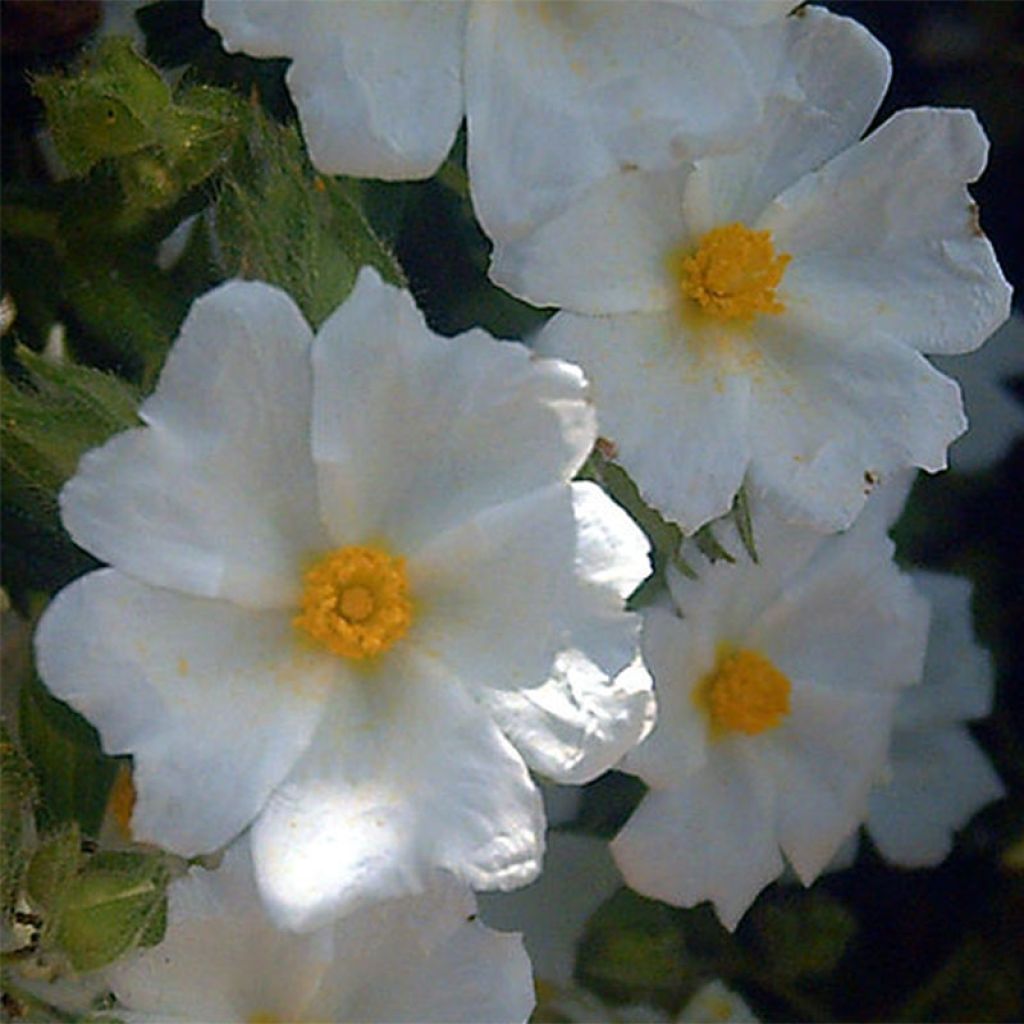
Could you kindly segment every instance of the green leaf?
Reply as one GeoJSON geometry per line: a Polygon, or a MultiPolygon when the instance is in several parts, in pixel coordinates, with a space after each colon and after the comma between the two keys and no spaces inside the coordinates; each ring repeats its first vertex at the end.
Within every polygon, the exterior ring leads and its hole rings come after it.
{"type": "Polygon", "coordinates": [[[162,940],[166,919],[166,891],[170,872],[163,855],[106,852],[95,855],[67,888],[61,907],[57,936],[58,943],[76,970],[85,971],[98,969],[142,944],[152,945],[162,940]]]}
{"type": "Polygon", "coordinates": [[[315,328],[348,296],[361,265],[373,265],[386,280],[399,285],[405,281],[396,262],[372,229],[356,203],[356,192],[347,183],[320,177],[312,169],[297,131],[271,121],[253,106],[247,139],[248,159],[227,173],[217,210],[217,229],[228,275],[264,280],[285,289],[297,302],[315,328]]]}
{"type": "Polygon", "coordinates": [[[785,898],[777,902],[762,900],[755,905],[750,914],[750,924],[753,929],[758,947],[770,973],[784,982],[790,982],[806,978],[827,975],[835,969],[857,931],[856,921],[848,909],[826,893],[816,890],[803,892],[793,891],[786,893],[785,898]]]}
{"type": "Polygon", "coordinates": [[[49,924],[60,907],[64,892],[79,872],[86,857],[82,854],[81,834],[77,823],[72,822],[59,829],[45,840],[33,855],[26,873],[27,895],[49,924]]]}
{"type": "Polygon", "coordinates": [[[96,836],[102,822],[108,796],[117,768],[117,760],[103,755],[96,729],[67,705],[52,696],[37,677],[32,677],[22,689],[19,716],[24,749],[35,767],[39,785],[40,802],[38,816],[41,829],[51,829],[76,820],[86,834],[96,836]]]}
{"type": "Polygon", "coordinates": [[[715,535],[711,524],[705,524],[696,533],[693,538],[700,552],[712,563],[723,560],[731,563],[735,563],[735,558],[719,541],[715,535]]]}
{"type": "Polygon", "coordinates": [[[13,911],[26,867],[27,859],[26,850],[32,834],[30,817],[36,800],[37,788],[35,776],[31,764],[14,743],[4,722],[0,721],[0,833],[0,895],[2,899],[2,916],[6,920],[13,911]]]}

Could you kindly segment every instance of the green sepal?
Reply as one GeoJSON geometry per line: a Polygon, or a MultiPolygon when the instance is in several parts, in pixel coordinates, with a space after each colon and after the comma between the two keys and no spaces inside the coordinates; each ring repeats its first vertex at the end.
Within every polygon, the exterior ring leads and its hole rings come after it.
{"type": "Polygon", "coordinates": [[[24,749],[34,765],[39,785],[38,823],[42,830],[53,829],[72,821],[77,822],[84,833],[94,836],[98,834],[117,767],[117,760],[103,754],[96,730],[65,703],[52,696],[38,678],[34,676],[24,684],[20,697],[19,718],[24,749]]]}
{"type": "Polygon", "coordinates": [[[405,280],[396,261],[369,225],[357,203],[358,192],[349,182],[322,177],[313,172],[297,129],[276,124],[254,105],[250,109],[246,160],[238,161],[226,175],[217,208],[216,223],[227,275],[267,281],[290,293],[315,328],[349,295],[362,265],[373,265],[385,280],[401,286],[405,280]]]}
{"type": "Polygon", "coordinates": [[[69,822],[45,839],[32,856],[25,876],[26,892],[33,907],[42,916],[49,926],[58,914],[64,892],[82,868],[85,858],[82,848],[82,838],[77,823],[69,822]]]}
{"type": "Polygon", "coordinates": [[[708,523],[703,526],[693,535],[693,539],[698,549],[705,558],[713,564],[718,561],[724,561],[735,564],[735,557],[721,543],[715,535],[712,524],[708,523]]]}
{"type": "Polygon", "coordinates": [[[64,891],[55,936],[57,944],[77,971],[94,970],[109,964],[134,948],[153,945],[162,940],[166,927],[166,892],[170,874],[164,855],[123,852],[101,852],[92,857],[64,891]]]}

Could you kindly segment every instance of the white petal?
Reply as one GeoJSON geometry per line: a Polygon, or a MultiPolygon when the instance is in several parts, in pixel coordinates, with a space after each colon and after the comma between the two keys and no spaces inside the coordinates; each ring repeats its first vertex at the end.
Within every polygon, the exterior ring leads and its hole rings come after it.
{"type": "Polygon", "coordinates": [[[1004,788],[985,755],[964,726],[949,726],[922,732],[897,732],[894,736],[891,754],[891,781],[871,793],[867,826],[873,840],[886,859],[907,867],[926,867],[940,863],[952,849],[953,833],[962,826],[984,805],[1004,795],[1004,788]]]}
{"type": "Polygon", "coordinates": [[[987,159],[987,141],[972,111],[922,109],[899,112],[868,138],[780,195],[757,225],[771,230],[778,248],[793,255],[784,283],[795,316],[804,317],[806,329],[849,336],[883,333],[923,352],[952,353],[969,351],[979,346],[1009,315],[1010,289],[998,266],[991,245],[978,227],[977,210],[964,186],[978,178],[987,159]]]}
{"type": "Polygon", "coordinates": [[[522,932],[537,978],[549,984],[566,986],[571,985],[577,947],[587,921],[597,908],[621,886],[622,880],[610,856],[607,842],[592,836],[561,832],[549,832],[543,873],[537,881],[513,893],[483,894],[480,898],[481,916],[490,926],[522,932]]]}
{"type": "Polygon", "coordinates": [[[703,984],[675,1018],[677,1024],[704,1024],[709,1021],[718,1024],[757,1024],[759,1019],[739,995],[725,986],[721,981],[716,980],[703,984]]]}
{"type": "Polygon", "coordinates": [[[611,845],[612,853],[628,884],[639,893],[679,906],[689,907],[710,898],[721,921],[731,931],[759,892],[782,872],[783,864],[774,834],[773,783],[734,745],[731,750],[719,749],[702,771],[678,782],[672,789],[650,791],[611,845]]]}
{"type": "Polygon", "coordinates": [[[748,423],[749,379],[744,373],[732,370],[708,355],[694,352],[672,314],[605,317],[586,317],[560,312],[539,332],[534,345],[544,354],[557,354],[580,363],[586,372],[598,411],[600,433],[617,447],[617,459],[636,481],[645,499],[690,534],[704,523],[727,512],[744,476],[749,456],[748,423]]]}
{"type": "Polygon", "coordinates": [[[559,306],[575,312],[595,315],[636,312],[656,312],[673,308],[678,302],[678,286],[669,272],[670,257],[690,240],[683,214],[683,190],[687,176],[685,168],[661,172],[634,171],[601,180],[564,212],[542,222],[536,230],[507,242],[496,241],[489,274],[496,283],[537,306],[559,306]]]}
{"type": "Polygon", "coordinates": [[[35,640],[40,674],[54,694],[67,701],[97,726],[107,753],[134,755],[134,780],[138,795],[131,827],[135,839],[156,843],[186,856],[217,849],[257,816],[272,789],[284,778],[308,745],[337,672],[337,660],[297,646],[289,616],[278,612],[249,612],[223,602],[186,597],[137,583],[113,570],[102,570],[83,577],[59,593],[44,614],[35,640]]]}
{"type": "Polygon", "coordinates": [[[523,233],[569,203],[589,185],[628,164],[648,169],[665,168],[696,152],[729,142],[752,125],[761,112],[761,98],[750,67],[757,41],[750,41],[679,6],[664,4],[473,4],[467,35],[466,78],[470,177],[476,214],[490,237],[506,240],[523,233]]]}
{"type": "MultiPolygon", "coordinates": [[[[648,543],[631,519],[594,484],[572,484],[577,537],[575,584],[570,595],[548,612],[563,625],[563,646],[556,658],[552,677],[544,685],[522,690],[480,689],[478,697],[533,769],[559,782],[587,782],[612,766],[649,730],[655,716],[650,678],[637,656],[638,617],[624,612],[623,601],[649,573],[648,543]]],[[[538,630],[525,629],[534,638],[538,630]]]]}
{"type": "Polygon", "coordinates": [[[804,680],[837,691],[851,693],[861,690],[892,692],[916,684],[923,674],[929,619],[928,604],[892,561],[892,542],[858,523],[854,529],[821,545],[815,557],[797,574],[791,576],[772,601],[742,635],[744,645],[763,652],[792,680],[804,680]]]}
{"type": "Polygon", "coordinates": [[[541,800],[518,754],[456,683],[435,678],[408,658],[394,658],[338,696],[310,751],[272,797],[252,833],[257,879],[270,913],[283,926],[305,931],[372,901],[424,891],[436,868],[444,868],[477,888],[510,888],[527,883],[539,874],[544,828],[541,800]]]}
{"type": "Polygon", "coordinates": [[[560,483],[486,511],[426,544],[409,563],[410,587],[419,608],[413,634],[408,637],[422,657],[435,663],[439,671],[461,680],[468,688],[525,689],[539,686],[551,677],[555,658],[567,643],[577,588],[574,570],[576,530],[570,488],[560,483]]]}
{"type": "Polygon", "coordinates": [[[1024,376],[1024,315],[1012,314],[1010,320],[987,341],[981,349],[965,357],[936,357],[933,361],[939,370],[957,380],[962,389],[970,429],[949,450],[950,467],[966,473],[984,469],[1003,458],[1014,441],[1024,433],[1024,405],[1008,387],[1009,378],[1024,376]]]}
{"type": "Polygon", "coordinates": [[[765,762],[778,782],[777,828],[780,845],[805,886],[822,872],[843,842],[867,816],[868,792],[884,766],[895,701],[890,695],[824,688],[793,680],[790,714],[777,729],[764,736],[765,762]]]}
{"type": "Polygon", "coordinates": [[[463,116],[462,67],[465,26],[465,4],[424,0],[416,3],[348,0],[343,3],[262,2],[253,4],[207,0],[205,19],[222,33],[226,49],[262,56],[285,56],[293,59],[286,81],[297,108],[312,161],[322,172],[394,180],[428,177],[435,172],[449,150],[463,116]]]}
{"type": "Polygon", "coordinates": [[[224,597],[254,608],[288,606],[297,598],[302,558],[325,543],[318,520],[314,472],[309,452],[311,381],[308,357],[312,334],[296,305],[283,292],[259,282],[229,282],[195,301],[167,361],[154,394],[141,407],[140,416],[149,426],[118,435],[102,447],[87,453],[61,494],[62,519],[77,544],[131,576],[205,597],[224,597]]]}
{"type": "Polygon", "coordinates": [[[914,585],[931,603],[931,623],[922,685],[908,690],[901,697],[897,712],[897,726],[901,731],[909,729],[919,730],[962,721],[984,718],[990,713],[994,694],[994,672],[991,657],[974,639],[971,610],[971,585],[968,580],[949,575],[918,570],[912,574],[914,585]]]}
{"type": "Polygon", "coordinates": [[[848,528],[873,487],[896,471],[912,465],[934,471],[945,467],[945,448],[966,428],[957,385],[934,370],[922,356],[905,346],[879,337],[849,343],[802,332],[798,327],[786,334],[786,324],[757,324],[763,360],[754,378],[750,417],[753,454],[750,470],[751,483],[788,519],[828,531],[848,528]]]}
{"type": "Polygon", "coordinates": [[[456,1022],[524,1021],[532,1009],[534,998],[530,966],[520,936],[496,934],[475,920],[476,905],[470,890],[441,872],[434,877],[430,889],[421,895],[376,903],[344,916],[332,928],[336,949],[334,961],[315,1000],[305,1007],[301,1019],[309,1021],[394,1022],[405,1021],[456,1022]]]}
{"type": "Polygon", "coordinates": [[[764,70],[765,116],[734,153],[699,158],[686,189],[686,214],[692,230],[701,234],[724,222],[753,222],[777,194],[859,139],[874,115],[888,86],[890,65],[887,51],[859,23],[811,6],[802,8],[799,16],[786,19],[784,45],[765,48],[766,64],[764,70]]]}
{"type": "Polygon", "coordinates": [[[431,334],[408,294],[383,283],[372,269],[364,269],[347,301],[323,324],[314,349],[315,384],[313,450],[318,467],[323,516],[337,544],[382,537],[407,556],[427,539],[481,511],[573,475],[587,455],[595,438],[594,415],[586,400],[582,375],[575,366],[535,359],[518,343],[498,343],[478,329],[448,340],[431,334]]]}
{"type": "Polygon", "coordinates": [[[114,964],[107,972],[110,987],[118,998],[117,1016],[129,1020],[249,1021],[268,1013],[281,1020],[296,1020],[317,989],[334,956],[333,936],[327,931],[301,937],[278,931],[262,913],[253,882],[247,842],[233,844],[216,872],[196,867],[170,885],[167,932],[160,944],[114,964]]]}
{"type": "MultiPolygon", "coordinates": [[[[688,8],[703,17],[738,26],[759,25],[785,16],[795,9],[794,0],[674,0],[685,4],[688,8]]],[[[805,13],[815,12],[817,8],[804,8],[805,13]]]]}
{"type": "Polygon", "coordinates": [[[713,668],[716,656],[714,638],[694,628],[689,620],[678,616],[673,609],[656,604],[643,610],[643,657],[655,680],[658,706],[658,718],[654,729],[638,747],[627,754],[622,769],[638,776],[655,788],[670,788],[680,779],[695,773],[705,764],[707,757],[707,726],[704,717],[693,702],[693,691],[703,676],[713,668]]]}

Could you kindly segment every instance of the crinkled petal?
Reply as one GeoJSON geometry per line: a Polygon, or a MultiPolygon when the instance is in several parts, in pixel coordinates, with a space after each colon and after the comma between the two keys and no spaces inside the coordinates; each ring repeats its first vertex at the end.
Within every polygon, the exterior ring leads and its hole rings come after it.
{"type": "Polygon", "coordinates": [[[977,210],[964,185],[977,179],[986,162],[988,143],[975,116],[971,111],[922,109],[899,112],[873,134],[779,196],[757,224],[772,231],[777,248],[794,255],[783,282],[794,319],[809,333],[855,336],[882,333],[922,352],[957,353],[976,349],[1009,315],[1011,290],[1000,270],[991,245],[979,227],[977,210]]]}
{"type": "Polygon", "coordinates": [[[431,334],[408,293],[383,283],[373,269],[364,268],[349,299],[323,324],[314,347],[315,392],[312,447],[318,470],[323,518],[338,545],[383,537],[401,554],[410,555],[425,541],[477,513],[573,475],[591,449],[595,437],[594,414],[585,396],[584,380],[579,369],[560,362],[537,360],[519,343],[499,343],[478,329],[448,340],[431,334]]]}
{"type": "Polygon", "coordinates": [[[647,501],[689,533],[728,511],[745,474],[750,450],[748,415],[751,385],[746,374],[689,345],[673,314],[606,317],[585,317],[563,312],[551,318],[534,341],[539,351],[579,362],[587,375],[598,411],[600,433],[616,446],[617,459],[632,476],[647,501]]]}
{"type": "MultiPolygon", "coordinates": [[[[703,17],[738,26],[761,25],[789,14],[796,6],[792,0],[676,0],[703,17]]],[[[806,13],[816,10],[811,7],[806,13]]]]}
{"type": "Polygon", "coordinates": [[[719,750],[701,771],[677,782],[671,789],[650,791],[611,845],[612,854],[627,883],[639,893],[679,906],[690,907],[702,901],[711,900],[722,923],[731,931],[761,890],[781,873],[783,865],[775,836],[773,784],[737,746],[719,750]]]}
{"type": "Polygon", "coordinates": [[[537,978],[550,984],[566,986],[571,985],[576,955],[576,948],[588,919],[622,884],[622,879],[611,858],[607,842],[589,835],[552,831],[548,835],[544,869],[539,879],[514,893],[484,894],[480,897],[481,916],[486,923],[494,927],[522,932],[537,978]]]}
{"type": "Polygon", "coordinates": [[[551,678],[541,686],[528,689],[481,689],[477,696],[533,769],[559,782],[586,782],[612,766],[650,729],[654,714],[651,680],[637,654],[638,617],[623,611],[623,601],[649,573],[648,542],[625,512],[592,483],[572,484],[574,515],[577,533],[575,584],[569,597],[549,613],[560,618],[565,633],[551,678]]]}
{"type": "Polygon", "coordinates": [[[223,597],[250,608],[287,607],[297,599],[302,561],[308,552],[324,545],[325,539],[317,517],[316,483],[309,448],[309,420],[311,404],[310,330],[294,301],[276,288],[257,282],[230,282],[196,300],[170,353],[154,394],[141,406],[140,415],[147,427],[122,433],[84,456],[76,473],[61,492],[62,518],[75,542],[122,571],[147,582],[205,597],[223,597]]]}
{"type": "Polygon", "coordinates": [[[495,283],[536,305],[562,307],[575,312],[596,315],[638,312],[658,312],[675,307],[678,301],[678,286],[669,272],[670,256],[688,243],[689,237],[683,215],[683,191],[687,175],[685,168],[659,172],[634,171],[610,177],[596,184],[564,212],[542,222],[535,230],[519,238],[494,244],[490,274],[495,283]]]}
{"type": "Polygon", "coordinates": [[[629,165],[662,170],[692,154],[734,142],[761,115],[762,97],[751,65],[766,39],[749,40],[680,6],[655,3],[607,4],[486,3],[473,5],[467,33],[466,78],[470,181],[477,216],[491,238],[506,240],[520,235],[564,207],[593,183],[629,165]]]}
{"type": "Polygon", "coordinates": [[[854,520],[870,491],[896,471],[913,465],[932,471],[945,468],[945,449],[966,427],[958,387],[909,347],[880,337],[850,342],[787,330],[785,321],[778,325],[757,324],[762,360],[754,375],[750,417],[752,454],[750,481],[785,518],[823,530],[845,529],[854,520]]]}
{"type": "Polygon", "coordinates": [[[777,782],[776,830],[781,847],[803,883],[807,886],[823,871],[842,843],[866,819],[869,790],[884,768],[896,696],[819,687],[794,678],[790,712],[781,725],[767,736],[763,747],[765,763],[777,782]]]}
{"type": "Polygon", "coordinates": [[[228,52],[242,51],[259,56],[285,56],[294,60],[286,76],[314,166],[326,173],[397,180],[428,177],[436,171],[450,148],[463,115],[462,70],[466,15],[464,3],[424,0],[414,3],[375,0],[335,3],[262,0],[253,4],[227,0],[206,0],[205,19],[222,34],[228,52]]]}
{"type": "Polygon", "coordinates": [[[309,752],[274,794],[252,831],[257,880],[271,915],[283,926],[305,931],[374,901],[424,891],[436,868],[444,868],[476,888],[513,888],[531,881],[540,871],[544,825],[541,800],[519,755],[463,690],[407,655],[389,659],[337,696],[309,752]]]}
{"type": "Polygon", "coordinates": [[[949,726],[920,732],[898,731],[893,737],[890,781],[871,793],[867,826],[873,841],[888,860],[906,867],[928,867],[940,863],[951,851],[954,832],[965,824],[984,805],[1003,796],[1005,789],[984,753],[963,726],[949,726]]]}
{"type": "MultiPolygon", "coordinates": [[[[699,235],[725,222],[753,222],[776,195],[858,140],[876,112],[889,82],[890,63],[886,50],[861,24],[809,5],[785,22],[785,45],[765,51],[771,57],[764,68],[765,116],[734,153],[699,157],[686,187],[685,210],[690,229],[699,235]]],[[[711,8],[725,6],[715,1],[711,8]]]]}
{"type": "Polygon", "coordinates": [[[140,951],[107,970],[108,985],[118,998],[117,1018],[129,1021],[246,1021],[261,1019],[296,1020],[315,994],[334,957],[333,935],[325,931],[299,937],[279,931],[262,913],[255,889],[247,842],[241,841],[230,847],[216,872],[193,867],[187,875],[173,882],[168,891],[168,929],[157,947],[140,951]]]}
{"type": "Polygon", "coordinates": [[[185,856],[215,850],[233,837],[258,815],[269,794],[289,772],[310,742],[338,673],[337,660],[297,646],[289,616],[278,611],[253,612],[223,602],[188,597],[137,583],[114,570],[102,570],[83,577],[59,593],[41,620],[35,643],[40,674],[54,694],[71,704],[97,727],[108,754],[133,754],[137,799],[131,826],[135,840],[154,842],[185,856]]]}

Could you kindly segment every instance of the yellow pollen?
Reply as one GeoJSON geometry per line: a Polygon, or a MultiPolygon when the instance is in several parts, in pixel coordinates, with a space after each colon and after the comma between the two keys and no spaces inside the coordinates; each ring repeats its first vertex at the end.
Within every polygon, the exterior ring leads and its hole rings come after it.
{"type": "Polygon", "coordinates": [[[383,550],[372,546],[348,546],[331,552],[320,559],[304,574],[300,613],[292,620],[295,627],[334,653],[353,659],[366,659],[383,653],[406,633],[412,621],[413,610],[404,559],[393,557],[383,550]]]}
{"type": "Polygon", "coordinates": [[[778,726],[790,711],[791,682],[769,659],[754,651],[743,649],[736,651],[722,651],[714,669],[701,679],[693,693],[693,700],[709,719],[713,737],[732,732],[756,735],[778,726]]]}
{"type": "Polygon", "coordinates": [[[776,254],[769,230],[755,231],[738,222],[714,228],[703,236],[696,251],[680,261],[680,287],[684,297],[697,303],[707,315],[722,321],[751,321],[758,314],[779,314],[786,308],[777,298],[776,290],[792,257],[786,253],[776,254]]]}
{"type": "Polygon", "coordinates": [[[108,810],[122,839],[131,840],[131,829],[130,824],[137,796],[133,781],[131,769],[123,763],[118,768],[108,799],[108,810]]]}

